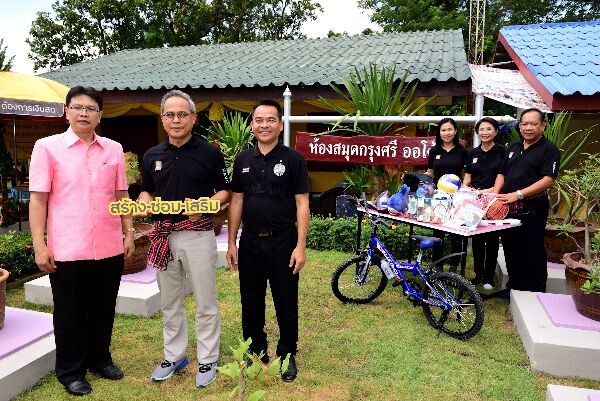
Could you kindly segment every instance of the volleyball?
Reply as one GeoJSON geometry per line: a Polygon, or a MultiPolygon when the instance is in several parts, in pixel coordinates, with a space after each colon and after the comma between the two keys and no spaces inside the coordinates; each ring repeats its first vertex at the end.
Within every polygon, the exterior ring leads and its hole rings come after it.
{"type": "Polygon", "coordinates": [[[457,175],[453,174],[446,174],[439,178],[437,185],[437,188],[448,193],[453,193],[457,191],[461,186],[461,180],[457,175]]]}

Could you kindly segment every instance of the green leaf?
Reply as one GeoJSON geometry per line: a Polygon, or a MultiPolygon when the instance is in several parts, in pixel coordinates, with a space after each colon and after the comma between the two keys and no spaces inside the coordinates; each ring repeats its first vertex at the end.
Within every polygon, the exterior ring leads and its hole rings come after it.
{"type": "Polygon", "coordinates": [[[239,390],[239,385],[237,385],[230,391],[229,396],[231,398],[236,398],[238,394],[239,390]]]}
{"type": "Polygon", "coordinates": [[[238,378],[241,372],[240,365],[234,362],[229,363],[225,365],[216,367],[217,371],[227,376],[234,378],[238,378]]]}
{"type": "Polygon", "coordinates": [[[249,401],[257,401],[261,399],[266,393],[266,391],[264,390],[258,390],[249,395],[248,400],[249,401]]]}

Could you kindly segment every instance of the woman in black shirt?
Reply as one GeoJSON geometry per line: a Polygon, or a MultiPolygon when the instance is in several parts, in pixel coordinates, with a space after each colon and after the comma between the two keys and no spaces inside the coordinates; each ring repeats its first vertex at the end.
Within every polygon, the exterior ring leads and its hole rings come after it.
{"type": "MultiPolygon", "coordinates": [[[[464,166],[467,158],[468,153],[464,146],[459,143],[457,132],[458,128],[456,122],[451,118],[444,118],[439,122],[436,134],[436,144],[430,151],[428,161],[428,169],[426,174],[433,176],[433,182],[437,185],[439,178],[445,174],[454,174],[462,179],[464,166]]],[[[450,234],[451,248],[451,253],[461,252],[462,248],[462,237],[450,234]]],[[[455,257],[450,259],[450,271],[456,272],[458,264],[460,263],[460,257],[455,257]]],[[[435,247],[433,253],[434,261],[442,257],[443,247],[435,247]]],[[[432,236],[444,239],[444,232],[439,230],[434,230],[432,236]]]]}
{"type": "MultiPolygon", "coordinates": [[[[504,157],[506,149],[499,145],[495,144],[494,140],[498,132],[499,123],[494,119],[485,117],[476,123],[475,130],[481,142],[479,146],[469,152],[465,168],[465,174],[463,184],[478,190],[491,191],[493,187],[504,157]]],[[[499,245],[499,234],[494,232],[472,236],[472,245],[474,262],[475,278],[471,281],[474,285],[479,284],[484,284],[484,289],[489,290],[493,289],[499,245]]]]}

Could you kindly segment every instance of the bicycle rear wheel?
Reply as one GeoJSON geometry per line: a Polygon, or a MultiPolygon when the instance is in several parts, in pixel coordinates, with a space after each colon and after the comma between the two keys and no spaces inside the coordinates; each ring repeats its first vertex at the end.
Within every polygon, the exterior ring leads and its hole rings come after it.
{"type": "Polygon", "coordinates": [[[339,300],[345,303],[351,303],[362,304],[370,302],[381,294],[385,288],[388,280],[379,266],[380,260],[380,256],[376,256],[366,264],[368,255],[364,253],[348,260],[341,264],[336,270],[333,275],[331,283],[333,293],[339,300]]]}
{"type": "MultiPolygon", "coordinates": [[[[428,277],[428,281],[444,300],[452,306],[451,310],[447,311],[442,306],[438,307],[425,303],[423,307],[423,311],[429,323],[435,328],[454,338],[465,340],[474,336],[481,330],[484,320],[483,302],[478,292],[466,279],[456,273],[444,272],[437,272],[428,277]]],[[[439,298],[429,288],[425,288],[423,299],[436,303],[441,304],[439,298]]]]}

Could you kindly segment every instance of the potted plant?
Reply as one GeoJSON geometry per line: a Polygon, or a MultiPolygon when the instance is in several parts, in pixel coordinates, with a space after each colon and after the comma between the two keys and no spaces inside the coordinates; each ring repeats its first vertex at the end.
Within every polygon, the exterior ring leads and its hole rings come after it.
{"type": "MultiPolygon", "coordinates": [[[[589,220],[592,214],[600,205],[600,154],[588,155],[578,168],[564,171],[561,184],[563,190],[573,199],[580,197],[586,200],[582,208],[584,227],[584,242],[583,247],[579,246],[579,251],[564,254],[563,259],[566,266],[565,273],[568,287],[573,297],[577,310],[583,315],[600,321],[600,295],[595,293],[587,294],[582,292],[581,287],[590,277],[593,266],[599,264],[600,239],[598,239],[599,233],[591,241],[589,220]]],[[[563,234],[569,236],[568,231],[563,234]]]]}
{"type": "MultiPolygon", "coordinates": [[[[204,137],[210,142],[214,143],[224,155],[225,164],[229,177],[231,177],[234,161],[238,154],[245,150],[253,146],[253,136],[249,119],[238,112],[225,113],[222,122],[213,122],[213,125],[207,129],[207,133],[204,137]]],[[[226,218],[228,204],[221,205],[221,210],[213,216],[213,221],[215,233],[217,236],[221,231],[226,218]]]]}
{"type": "MultiPolygon", "coordinates": [[[[587,128],[569,132],[569,127],[571,120],[571,113],[562,111],[555,115],[553,119],[546,118],[546,128],[544,134],[546,138],[552,142],[560,149],[561,157],[559,168],[561,175],[550,190],[550,202],[549,216],[544,239],[548,261],[560,263],[564,254],[577,251],[578,247],[583,247],[585,231],[584,222],[580,217],[586,201],[585,197],[579,196],[578,192],[570,191],[564,186],[568,185],[568,178],[564,178],[565,171],[573,166],[597,124],[587,128]],[[568,231],[570,237],[560,234],[568,231]]],[[[591,225],[590,232],[595,232],[595,226],[591,225]]]]}
{"type": "Polygon", "coordinates": [[[9,272],[0,265],[0,329],[2,329],[4,325],[5,318],[6,296],[6,282],[9,276],[9,272]]]}

